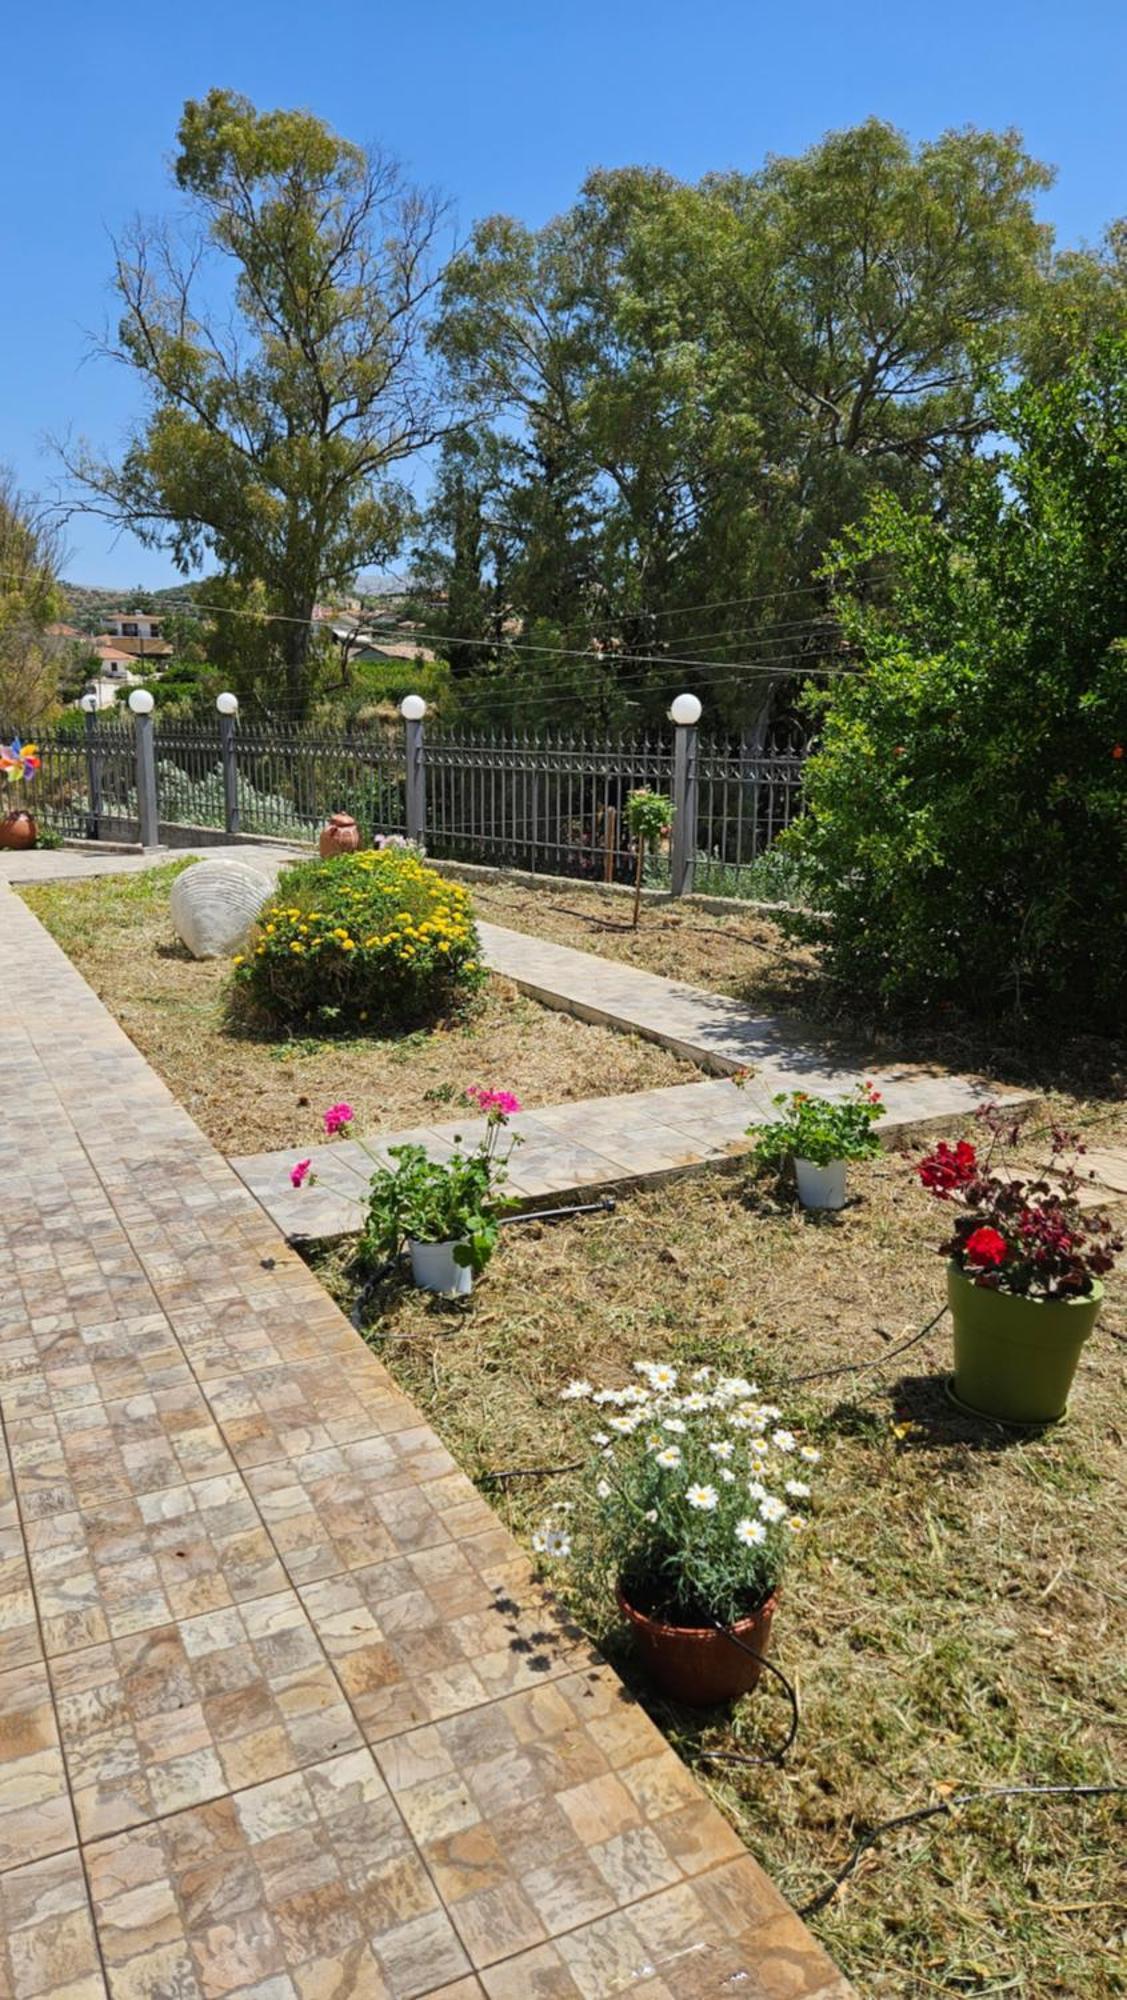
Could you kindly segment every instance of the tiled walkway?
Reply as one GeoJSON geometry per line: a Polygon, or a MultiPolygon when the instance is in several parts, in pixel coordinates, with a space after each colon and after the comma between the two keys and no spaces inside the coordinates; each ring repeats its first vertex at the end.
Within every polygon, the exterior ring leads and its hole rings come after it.
{"type": "MultiPolygon", "coordinates": [[[[859,1069],[853,1056],[838,1058],[824,1046],[796,1039],[792,1029],[770,1016],[753,1016],[733,1000],[584,952],[483,922],[479,926],[488,963],[533,996],[590,1020],[649,1037],[723,1076],[704,1081],[542,1108],[513,1119],[512,1128],[522,1141],[511,1162],[511,1190],[524,1202],[563,1201],[630,1185],[647,1184],[736,1156],[748,1150],[747,1126],[769,1113],[772,1093],[800,1087],[840,1097],[867,1076],[881,1090],[888,1110],[882,1133],[968,1117],[992,1093],[973,1080],[917,1065],[859,1069]],[[747,1064],[752,1072],[741,1087],[727,1079],[747,1064]]],[[[483,1127],[470,1117],[449,1123],[367,1136],[370,1152],[353,1141],[312,1148],[316,1183],[293,1191],[289,1176],[298,1148],[235,1158],[232,1164],[285,1234],[321,1238],[357,1227],[356,1201],[376,1159],[386,1160],[389,1146],[416,1140],[435,1157],[448,1156],[458,1135],[472,1145],[483,1127]]]]}
{"type": "MultiPolygon", "coordinates": [[[[523,1206],[589,1199],[606,1193],[646,1185],[738,1157],[750,1148],[747,1125],[767,1107],[763,1090],[715,1079],[543,1108],[513,1117],[510,1127],[522,1142],[512,1155],[509,1188],[523,1206]]],[[[376,1162],[387,1162],[389,1147],[410,1141],[424,1144],[432,1158],[449,1157],[457,1138],[472,1146],[484,1128],[481,1120],[469,1116],[459,1121],[366,1136],[366,1147],[352,1141],[297,1147],[232,1159],[231,1164],[285,1234],[312,1239],[353,1232],[358,1226],[357,1203],[376,1162]],[[289,1172],[299,1154],[312,1158],[315,1178],[297,1191],[292,1188],[289,1172]]],[[[889,1074],[871,1073],[885,1093],[889,1114],[880,1130],[890,1142],[898,1131],[968,1117],[987,1094],[962,1078],[889,1074]]]]}
{"type": "Polygon", "coordinates": [[[225,2000],[401,2000],[428,1993],[449,2000],[594,2000],[626,1992],[654,2000],[845,2000],[849,1990],[636,1704],[536,1589],[514,1542],[376,1360],[18,898],[0,887],[0,1225],[5,1271],[0,1318],[0,1994],[19,2000],[225,2000]]]}

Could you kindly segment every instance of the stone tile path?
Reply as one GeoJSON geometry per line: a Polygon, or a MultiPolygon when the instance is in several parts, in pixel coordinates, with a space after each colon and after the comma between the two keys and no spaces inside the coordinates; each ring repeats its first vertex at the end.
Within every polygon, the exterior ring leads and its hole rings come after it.
{"type": "Polygon", "coordinates": [[[0,1248],[0,1994],[11,2000],[227,2000],[536,2000],[595,2000],[627,1992],[653,2000],[846,2000],[850,1990],[644,1714],[533,1582],[518,1547],[226,1163],[218,1156],[19,899],[0,887],[0,1248]]]}
{"type": "MultiPolygon", "coordinates": [[[[978,1082],[916,1064],[859,1070],[854,1057],[838,1057],[824,1045],[796,1040],[792,1031],[770,1016],[751,1016],[736,1001],[581,951],[482,922],[479,926],[488,963],[529,995],[593,1021],[651,1038],[725,1077],[567,1104],[520,1114],[511,1125],[521,1141],[511,1165],[511,1189],[526,1204],[574,1199],[714,1165],[748,1150],[747,1125],[768,1113],[773,1092],[802,1087],[833,1097],[845,1095],[866,1075],[882,1091],[888,1109],[883,1134],[965,1118],[993,1093],[978,1082]],[[747,1065],[753,1072],[740,1087],[729,1078],[747,1065]]],[[[288,1174],[301,1147],[235,1158],[231,1163],[286,1235],[320,1237],[344,1233],[357,1227],[356,1202],[376,1160],[386,1161],[390,1146],[416,1140],[436,1158],[448,1156],[459,1134],[471,1145],[483,1127],[470,1118],[366,1137],[370,1151],[351,1141],[311,1149],[316,1183],[293,1191],[288,1174]]]]}
{"type": "Polygon", "coordinates": [[[194,852],[197,858],[236,860],[257,868],[272,879],[282,865],[297,858],[308,858],[310,850],[271,844],[204,845],[194,850],[164,849],[135,852],[100,851],[96,842],[86,850],[67,848],[14,852],[0,849],[0,880],[16,884],[93,879],[103,875],[140,873],[194,852]]]}
{"type": "MultiPolygon", "coordinates": [[[[769,1106],[757,1075],[748,1086],[718,1079],[571,1103],[519,1114],[510,1123],[522,1142],[512,1156],[509,1187],[524,1207],[584,1200],[715,1166],[748,1151],[747,1126],[769,1106]]],[[[367,1146],[343,1141],[234,1158],[230,1163],[286,1236],[327,1238],[357,1229],[357,1203],[376,1162],[387,1163],[390,1146],[411,1141],[424,1144],[433,1159],[448,1157],[458,1137],[471,1146],[484,1128],[480,1120],[468,1116],[463,1120],[365,1136],[367,1146]],[[312,1158],[315,1180],[294,1191],[288,1174],[298,1155],[312,1158]]],[[[990,1094],[961,1078],[879,1071],[868,1072],[884,1092],[890,1113],[880,1129],[888,1141],[908,1129],[965,1118],[990,1094]]]]}

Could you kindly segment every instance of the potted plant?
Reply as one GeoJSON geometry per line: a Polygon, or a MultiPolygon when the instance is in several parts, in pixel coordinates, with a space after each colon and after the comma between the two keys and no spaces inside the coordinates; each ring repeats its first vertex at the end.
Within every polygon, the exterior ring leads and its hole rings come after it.
{"type": "MultiPolygon", "coordinates": [[[[503,1155],[499,1144],[510,1117],[522,1109],[514,1094],[473,1086],[464,1094],[486,1117],[486,1131],[474,1150],[463,1151],[459,1139],[447,1160],[432,1160],[421,1144],[405,1144],[387,1149],[393,1166],[378,1163],[368,1183],[362,1239],[363,1256],[371,1263],[393,1263],[406,1248],[417,1288],[464,1297],[471,1292],[474,1278],[485,1270],[497,1245],[501,1215],[516,1205],[501,1192],[516,1137],[512,1135],[503,1155]]],[[[329,1137],[349,1129],[355,1121],[352,1107],[341,1102],[323,1115],[329,1137]]],[[[290,1175],[294,1187],[316,1183],[310,1159],[297,1162],[290,1175]]],[[[360,1148],[376,1163],[375,1152],[361,1139],[360,1148]]]]}
{"type": "Polygon", "coordinates": [[[663,1363],[637,1362],[635,1384],[595,1391],[588,1381],[571,1382],[562,1397],[592,1405],[591,1453],[579,1506],[549,1518],[533,1540],[539,1553],[558,1560],[581,1554],[585,1574],[606,1577],[650,1679],[662,1692],[693,1707],[733,1700],[756,1687],[769,1641],[781,1577],[793,1546],[807,1527],[811,1470],[821,1458],[817,1449],[802,1442],[752,1382],[699,1367],[681,1384],[676,1368],[663,1363]]]}
{"type": "Polygon", "coordinates": [[[30,780],[40,768],[41,761],[34,743],[23,744],[17,736],[9,745],[0,745],[0,787],[2,791],[2,805],[8,809],[0,813],[0,847],[10,849],[26,849],[35,846],[38,836],[37,824],[29,809],[17,805],[13,785],[30,780]]]}
{"type": "Polygon", "coordinates": [[[1106,1213],[1081,1210],[1078,1199],[1080,1181],[1072,1160],[1084,1150],[1077,1137],[1053,1127],[1047,1164],[1030,1179],[997,1163],[1000,1148],[1011,1154],[1022,1144],[1022,1127],[994,1105],[977,1114],[989,1137],[983,1154],[968,1140],[951,1147],[943,1140],[916,1166],[921,1183],[939,1200],[958,1203],[962,1210],[939,1250],[948,1260],[947,1289],[954,1330],[954,1397],[972,1411],[1007,1423],[1035,1425],[1056,1421],[1064,1414],[1083,1346],[1093,1330],[1103,1295],[1102,1279],[1124,1246],[1106,1213]]]}
{"type": "Polygon", "coordinates": [[[636,844],[636,856],[633,910],[633,928],[638,926],[646,854],[655,850],[658,843],[671,827],[674,816],[674,805],[666,795],[640,788],[630,793],[626,799],[625,816],[629,831],[636,844]]]}
{"type": "Polygon", "coordinates": [[[756,1167],[784,1171],[788,1164],[793,1164],[799,1199],[804,1208],[839,1210],[845,1205],[848,1162],[878,1155],[882,1145],[872,1127],[886,1112],[880,1095],[869,1082],[862,1082],[850,1096],[836,1102],[800,1091],[775,1095],[771,1101],[784,1114],[777,1120],[750,1126],[749,1135],[755,1140],[751,1155],[756,1167]]]}

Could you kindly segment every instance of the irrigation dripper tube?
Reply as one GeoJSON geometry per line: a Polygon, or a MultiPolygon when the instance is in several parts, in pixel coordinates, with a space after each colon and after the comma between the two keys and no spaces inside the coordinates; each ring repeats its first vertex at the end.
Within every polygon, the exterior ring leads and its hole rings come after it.
{"type": "Polygon", "coordinates": [[[564,1205],[546,1209],[518,1212],[500,1217],[501,1225],[511,1225],[541,1221],[548,1221],[592,1213],[614,1213],[617,1206],[614,1196],[606,1196],[594,1202],[564,1205]]]}

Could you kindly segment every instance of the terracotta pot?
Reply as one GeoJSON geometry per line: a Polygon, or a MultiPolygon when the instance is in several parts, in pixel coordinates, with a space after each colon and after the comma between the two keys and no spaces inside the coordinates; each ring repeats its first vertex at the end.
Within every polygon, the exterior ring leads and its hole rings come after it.
{"type": "Polygon", "coordinates": [[[736,1645],[723,1629],[674,1626],[640,1612],[628,1601],[620,1584],[616,1593],[619,1607],[632,1628],[640,1660],[655,1687],[673,1699],[692,1707],[709,1707],[734,1700],[756,1688],[761,1672],[760,1657],[767,1652],[777,1599],[773,1593],[756,1612],[727,1628],[743,1645],[736,1645]]]}
{"type": "Polygon", "coordinates": [[[26,849],[34,846],[38,836],[37,823],[28,811],[19,808],[0,819],[0,848],[13,849],[26,849]]]}
{"type": "Polygon", "coordinates": [[[319,837],[319,850],[321,858],[326,859],[339,854],[350,853],[359,849],[361,837],[359,828],[353,817],[344,813],[334,813],[329,818],[319,837]]]}

